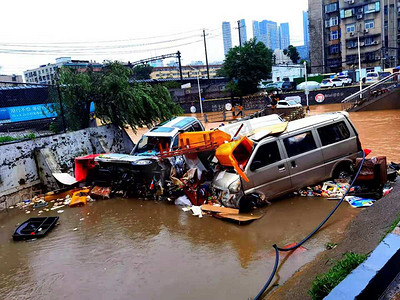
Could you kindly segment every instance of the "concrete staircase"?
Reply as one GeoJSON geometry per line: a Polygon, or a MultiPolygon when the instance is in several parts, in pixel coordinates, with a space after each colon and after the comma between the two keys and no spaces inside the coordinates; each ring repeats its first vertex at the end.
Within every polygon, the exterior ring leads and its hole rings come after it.
{"type": "Polygon", "coordinates": [[[391,109],[400,109],[400,84],[397,80],[397,78],[400,74],[396,73],[388,76],[377,82],[348,97],[342,101],[342,109],[350,112],[359,111],[384,110],[391,109]]]}

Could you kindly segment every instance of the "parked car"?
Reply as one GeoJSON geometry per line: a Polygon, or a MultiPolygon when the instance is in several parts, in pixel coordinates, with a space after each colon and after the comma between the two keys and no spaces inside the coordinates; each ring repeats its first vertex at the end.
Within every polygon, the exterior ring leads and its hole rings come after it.
{"type": "Polygon", "coordinates": [[[293,83],[289,81],[285,81],[282,83],[281,90],[284,92],[294,91],[295,89],[295,87],[293,83]]]}
{"type": "Polygon", "coordinates": [[[265,86],[264,88],[266,92],[270,93],[271,92],[276,91],[280,91],[282,90],[282,86],[283,82],[276,82],[274,83],[270,83],[266,85],[265,86]]]}
{"type": "MultiPolygon", "coordinates": [[[[315,90],[320,88],[320,83],[319,83],[315,81],[308,81],[307,84],[308,90],[315,90]]],[[[296,89],[299,90],[305,90],[306,86],[306,82],[301,82],[303,83],[298,84],[296,89]]]]}
{"type": "Polygon", "coordinates": [[[322,80],[320,87],[322,88],[335,87],[339,87],[344,86],[344,81],[341,81],[343,80],[336,78],[332,78],[334,79],[326,79],[322,80]]]}
{"type": "Polygon", "coordinates": [[[351,85],[353,81],[352,80],[350,77],[346,76],[338,76],[337,78],[343,81],[343,82],[345,86],[350,85],[351,85]]]}
{"type": "Polygon", "coordinates": [[[366,77],[362,78],[362,82],[367,84],[371,84],[375,83],[379,81],[379,73],[377,72],[368,72],[366,75],[366,77]]]}
{"type": "Polygon", "coordinates": [[[287,123],[287,128],[282,134],[271,136],[260,135],[260,140],[250,137],[254,145],[250,154],[242,168],[249,181],[242,180],[238,174],[232,170],[224,170],[216,174],[212,183],[212,187],[229,198],[229,194],[234,195],[237,202],[233,205],[237,208],[244,208],[249,206],[249,201],[254,201],[254,194],[259,195],[268,200],[272,199],[331,178],[338,178],[340,174],[350,174],[352,163],[362,149],[358,134],[347,113],[340,112],[317,115],[287,123]]]}
{"type": "Polygon", "coordinates": [[[281,100],[277,102],[277,107],[275,108],[291,108],[302,107],[302,105],[293,100],[281,100]]]}

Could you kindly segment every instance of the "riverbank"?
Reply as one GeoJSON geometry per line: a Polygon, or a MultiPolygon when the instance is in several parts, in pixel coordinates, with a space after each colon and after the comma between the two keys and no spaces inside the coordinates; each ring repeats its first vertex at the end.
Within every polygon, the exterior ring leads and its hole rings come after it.
{"type": "MultiPolygon", "coordinates": [[[[311,283],[317,275],[327,272],[334,264],[334,263],[342,258],[343,254],[350,251],[361,254],[368,254],[374,250],[399,214],[400,210],[400,181],[398,180],[393,186],[394,188],[392,193],[376,202],[373,206],[362,210],[352,221],[343,233],[337,236],[337,238],[330,241],[339,245],[332,250],[327,250],[318,255],[313,261],[303,267],[298,271],[282,286],[277,289],[268,299],[274,300],[311,299],[307,292],[311,287],[311,283]]],[[[305,247],[308,247],[306,242],[305,247]]]]}

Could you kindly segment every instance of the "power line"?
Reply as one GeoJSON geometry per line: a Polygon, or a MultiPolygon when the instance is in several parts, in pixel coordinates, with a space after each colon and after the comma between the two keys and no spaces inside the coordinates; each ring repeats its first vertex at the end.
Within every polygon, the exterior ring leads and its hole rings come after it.
{"type": "MultiPolygon", "coordinates": [[[[91,41],[83,41],[85,42],[80,41],[68,42],[48,42],[42,43],[38,42],[32,43],[17,43],[23,46],[26,45],[26,46],[37,45],[58,45],[79,44],[90,44],[107,43],[128,42],[130,41],[145,40],[160,38],[172,36],[176,36],[200,31],[202,29],[195,29],[197,30],[193,30],[182,32],[169,34],[156,36],[139,38],[135,38],[116,40],[91,41]]],[[[0,45],[4,46],[9,45],[7,44],[13,45],[13,43],[0,43],[0,45]]]]}

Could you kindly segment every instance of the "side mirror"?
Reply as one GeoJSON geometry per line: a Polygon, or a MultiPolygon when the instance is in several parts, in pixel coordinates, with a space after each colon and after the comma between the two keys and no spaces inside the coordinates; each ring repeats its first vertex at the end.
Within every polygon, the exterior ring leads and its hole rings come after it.
{"type": "Polygon", "coordinates": [[[256,170],[262,167],[263,166],[261,161],[254,161],[251,163],[250,170],[250,171],[254,172],[256,170]]]}

